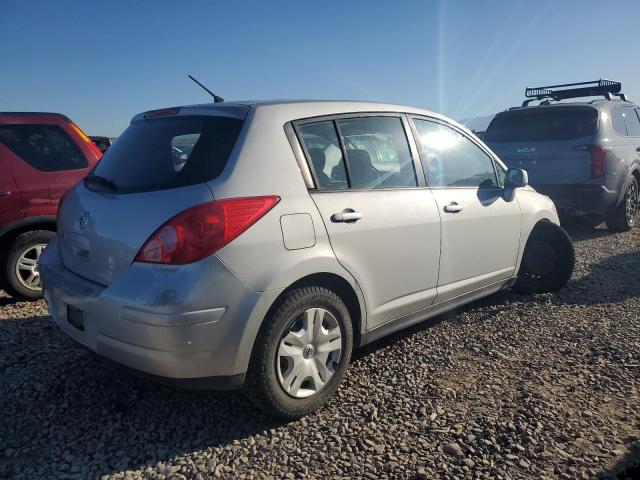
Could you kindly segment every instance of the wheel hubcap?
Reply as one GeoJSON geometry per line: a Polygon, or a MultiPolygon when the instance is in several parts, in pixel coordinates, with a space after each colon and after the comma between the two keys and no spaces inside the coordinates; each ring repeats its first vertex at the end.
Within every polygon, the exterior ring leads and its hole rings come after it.
{"type": "Polygon", "coordinates": [[[342,340],[340,327],[335,317],[328,311],[322,308],[309,308],[287,328],[279,344],[276,361],[276,368],[280,385],[291,396],[297,398],[306,398],[320,391],[328,382],[340,364],[342,340]]]}
{"type": "Polygon", "coordinates": [[[627,192],[625,202],[626,218],[629,225],[633,225],[638,206],[638,188],[636,183],[631,183],[627,192]]]}
{"type": "Polygon", "coordinates": [[[18,258],[15,268],[16,276],[21,285],[31,290],[41,290],[41,284],[37,263],[39,258],[46,245],[47,244],[35,244],[27,247],[22,251],[18,258]]]}

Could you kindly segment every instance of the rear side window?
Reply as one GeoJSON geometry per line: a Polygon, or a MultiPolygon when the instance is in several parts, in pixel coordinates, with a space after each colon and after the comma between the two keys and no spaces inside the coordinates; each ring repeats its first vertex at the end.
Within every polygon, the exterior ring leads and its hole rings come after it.
{"type": "Polygon", "coordinates": [[[348,184],[342,151],[333,121],[323,121],[321,122],[300,125],[298,129],[316,179],[316,186],[320,189],[344,189],[348,188],[348,184]]]}
{"type": "Polygon", "coordinates": [[[596,109],[588,107],[541,107],[535,108],[514,110],[501,113],[496,116],[488,127],[483,140],[489,143],[499,143],[545,141],[566,140],[591,136],[595,134],[597,126],[598,114],[596,109]]]}
{"type": "Polygon", "coordinates": [[[636,109],[633,107],[624,107],[620,110],[622,110],[625,122],[628,135],[634,137],[640,137],[640,121],[638,117],[636,109]]]}
{"type": "Polygon", "coordinates": [[[224,117],[173,117],[133,122],[104,155],[92,174],[102,177],[114,184],[115,193],[128,193],[150,191],[174,188],[201,183],[214,179],[222,172],[238,137],[243,121],[224,117]]]}
{"type": "Polygon", "coordinates": [[[420,155],[429,187],[439,187],[444,188],[453,187],[499,188],[493,159],[468,138],[457,131],[444,125],[426,120],[413,119],[418,133],[420,146],[420,155]]]}
{"type": "Polygon", "coordinates": [[[86,168],[88,164],[87,160],[73,140],[61,127],[54,125],[33,125],[17,124],[15,125],[0,125],[0,142],[34,168],[43,172],[53,172],[86,168]]]}
{"type": "Polygon", "coordinates": [[[314,172],[317,189],[364,189],[416,187],[417,181],[413,161],[402,121],[399,117],[384,116],[380,117],[368,116],[353,118],[344,118],[297,125],[298,134],[304,146],[308,160],[314,172]]]}
{"type": "Polygon", "coordinates": [[[611,121],[613,129],[619,134],[624,136],[628,135],[624,112],[622,108],[615,108],[611,110],[611,121]]]}
{"type": "Polygon", "coordinates": [[[401,119],[397,117],[361,117],[339,119],[337,123],[345,147],[350,180],[352,188],[383,188],[416,187],[417,183],[413,161],[401,119]]]}

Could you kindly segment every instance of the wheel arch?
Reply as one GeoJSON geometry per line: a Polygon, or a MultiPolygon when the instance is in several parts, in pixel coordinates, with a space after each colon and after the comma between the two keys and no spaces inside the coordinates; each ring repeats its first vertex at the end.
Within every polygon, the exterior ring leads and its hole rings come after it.
{"type": "Polygon", "coordinates": [[[366,317],[364,305],[364,300],[360,298],[352,284],[345,278],[335,273],[329,272],[319,272],[306,275],[292,283],[279,294],[271,305],[265,316],[266,319],[271,313],[282,297],[294,289],[306,286],[317,286],[326,288],[336,293],[345,303],[350,315],[354,334],[354,345],[359,345],[361,334],[364,330],[366,317]]]}
{"type": "Polygon", "coordinates": [[[630,169],[627,176],[625,178],[619,193],[618,192],[618,197],[615,206],[621,205],[619,204],[624,201],[625,194],[631,178],[634,177],[640,186],[640,165],[634,163],[630,169]]]}
{"type": "Polygon", "coordinates": [[[54,232],[56,231],[56,216],[36,216],[23,219],[10,223],[0,228],[0,258],[4,259],[9,245],[16,237],[23,233],[34,230],[48,230],[54,232]]]}
{"type": "Polygon", "coordinates": [[[544,222],[552,223],[558,225],[559,223],[556,216],[552,215],[547,210],[540,210],[532,217],[529,220],[523,227],[521,234],[521,239],[516,266],[514,272],[514,279],[517,278],[518,272],[519,272],[525,248],[530,238],[537,226],[544,222]]]}

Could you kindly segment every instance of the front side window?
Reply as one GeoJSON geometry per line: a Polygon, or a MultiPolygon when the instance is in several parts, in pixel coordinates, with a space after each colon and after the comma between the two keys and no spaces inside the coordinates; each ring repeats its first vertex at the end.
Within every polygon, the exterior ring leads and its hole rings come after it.
{"type": "Polygon", "coordinates": [[[493,160],[487,154],[468,138],[454,129],[435,122],[419,119],[414,119],[414,123],[418,133],[420,146],[420,154],[428,186],[433,187],[463,187],[498,188],[499,184],[497,179],[493,160]]]}
{"type": "Polygon", "coordinates": [[[318,189],[347,189],[348,185],[345,167],[342,152],[334,123],[333,121],[322,121],[298,126],[298,131],[302,140],[316,180],[316,185],[318,189]]]}
{"type": "Polygon", "coordinates": [[[395,117],[360,117],[338,119],[337,123],[343,142],[346,153],[350,184],[352,188],[367,189],[409,187],[417,187],[417,182],[413,162],[401,118],[395,117]]]}
{"type": "Polygon", "coordinates": [[[44,172],[62,171],[86,168],[88,164],[87,160],[78,147],[67,133],[60,126],[49,125],[15,124],[17,125],[0,125],[0,142],[35,169],[44,172]]]}

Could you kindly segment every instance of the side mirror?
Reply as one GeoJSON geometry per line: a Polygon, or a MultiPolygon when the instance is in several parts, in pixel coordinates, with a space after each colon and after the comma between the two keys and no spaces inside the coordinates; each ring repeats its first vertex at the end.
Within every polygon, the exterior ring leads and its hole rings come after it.
{"type": "Polygon", "coordinates": [[[509,168],[506,173],[505,180],[505,188],[509,188],[512,189],[517,188],[524,187],[528,185],[528,174],[526,170],[515,168],[509,168]]]}

